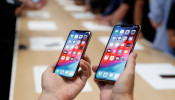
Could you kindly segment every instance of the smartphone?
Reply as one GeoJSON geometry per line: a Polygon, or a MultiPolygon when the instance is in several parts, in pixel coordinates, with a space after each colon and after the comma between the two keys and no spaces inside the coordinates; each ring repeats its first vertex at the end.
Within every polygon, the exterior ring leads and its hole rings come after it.
{"type": "Polygon", "coordinates": [[[127,62],[127,59],[129,55],[133,50],[139,33],[140,27],[139,25],[116,25],[113,30],[109,39],[106,47],[104,52],[97,70],[95,75],[95,79],[102,81],[116,81],[119,77],[122,72],[123,72],[127,62]]]}
{"type": "Polygon", "coordinates": [[[91,37],[91,33],[90,31],[78,30],[72,30],[69,34],[63,49],[58,61],[55,69],[54,72],[55,73],[63,77],[70,78],[74,78],[79,68],[79,63],[81,58],[82,59],[83,57],[85,52],[91,37]]]}

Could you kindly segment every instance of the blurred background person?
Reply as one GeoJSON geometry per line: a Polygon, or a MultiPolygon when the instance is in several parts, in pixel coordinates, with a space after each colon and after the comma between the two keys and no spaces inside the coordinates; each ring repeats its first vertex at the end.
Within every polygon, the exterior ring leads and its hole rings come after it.
{"type": "Polygon", "coordinates": [[[144,38],[149,41],[152,42],[154,41],[155,35],[155,30],[152,26],[150,22],[148,17],[149,9],[149,1],[151,0],[136,0],[135,4],[134,15],[134,24],[141,25],[141,30],[139,34],[139,38],[144,38]]]}
{"type": "Polygon", "coordinates": [[[169,38],[168,37],[168,31],[166,25],[167,27],[167,23],[170,10],[172,3],[175,2],[175,0],[151,0],[150,3],[150,11],[148,15],[150,19],[151,24],[156,30],[156,34],[155,39],[153,43],[153,47],[164,52],[169,54],[174,55],[175,51],[174,53],[173,47],[172,49],[168,43],[169,38]]]}
{"type": "Polygon", "coordinates": [[[98,20],[100,24],[109,25],[113,25],[111,26],[118,24],[116,23],[122,22],[124,24],[131,24],[135,23],[133,21],[133,16],[135,4],[135,0],[121,0],[119,5],[120,5],[113,13],[107,16],[103,17],[99,19],[98,20]]]}
{"type": "MultiPolygon", "coordinates": [[[[16,22],[17,14],[18,16],[23,9],[24,8],[33,8],[34,5],[40,3],[42,0],[37,3],[33,3],[29,4],[28,1],[33,2],[29,0],[22,1],[14,0],[0,0],[0,13],[1,11],[0,19],[1,33],[0,40],[0,44],[1,50],[0,48],[1,58],[2,58],[1,61],[2,71],[1,76],[4,76],[5,74],[5,77],[2,77],[3,82],[1,82],[1,86],[3,86],[3,93],[2,98],[6,100],[10,99],[9,98],[10,85],[11,77],[12,63],[13,57],[14,43],[16,30],[16,22]]],[[[40,7],[41,9],[41,6],[40,7]]]]}
{"type": "MultiPolygon", "coordinates": [[[[170,13],[169,16],[167,25],[168,33],[168,42],[170,47],[173,48],[174,48],[174,52],[175,50],[175,2],[174,2],[171,7],[170,13]]],[[[175,54],[174,53],[174,55],[175,55],[175,54]]]]}

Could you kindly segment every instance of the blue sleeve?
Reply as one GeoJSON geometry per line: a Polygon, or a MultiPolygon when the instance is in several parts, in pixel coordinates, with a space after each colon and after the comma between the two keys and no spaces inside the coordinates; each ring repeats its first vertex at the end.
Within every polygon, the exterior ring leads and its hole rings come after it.
{"type": "Polygon", "coordinates": [[[148,17],[158,23],[162,23],[161,22],[164,16],[163,15],[163,5],[165,1],[166,3],[166,0],[151,0],[150,3],[150,7],[149,5],[150,12],[148,13],[148,17]]]}
{"type": "Polygon", "coordinates": [[[120,0],[111,0],[111,2],[108,9],[107,8],[107,12],[106,10],[102,15],[102,16],[106,16],[111,14],[118,8],[120,4],[119,3],[120,0]]]}

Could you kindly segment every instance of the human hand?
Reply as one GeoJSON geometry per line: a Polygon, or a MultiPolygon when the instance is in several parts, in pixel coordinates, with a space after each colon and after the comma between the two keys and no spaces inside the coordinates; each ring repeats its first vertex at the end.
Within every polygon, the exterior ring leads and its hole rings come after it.
{"type": "Polygon", "coordinates": [[[80,60],[80,67],[83,69],[78,72],[76,78],[72,80],[73,79],[67,79],[60,76],[54,73],[53,74],[56,64],[55,62],[54,64],[49,66],[43,74],[42,77],[42,92],[39,98],[39,100],[71,100],[75,98],[81,91],[84,87],[88,78],[91,76],[91,70],[90,66],[91,62],[89,57],[86,54],[83,59],[80,60]]]}
{"type": "MultiPolygon", "coordinates": [[[[118,80],[117,80],[114,85],[114,83],[110,83],[99,81],[95,79],[94,80],[98,86],[100,90],[100,100],[133,100],[134,81],[135,77],[135,70],[136,60],[137,54],[135,53],[131,53],[129,57],[128,58],[127,64],[123,72],[120,76],[118,80]]],[[[94,66],[93,65],[92,69],[95,73],[96,71],[98,66],[94,66]]]]}

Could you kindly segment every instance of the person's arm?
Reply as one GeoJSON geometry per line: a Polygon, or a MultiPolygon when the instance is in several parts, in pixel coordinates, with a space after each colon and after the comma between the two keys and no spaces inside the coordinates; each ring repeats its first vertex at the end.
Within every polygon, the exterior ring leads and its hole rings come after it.
{"type": "Polygon", "coordinates": [[[111,24],[115,25],[117,23],[123,19],[126,15],[127,14],[130,7],[128,4],[124,3],[122,3],[118,9],[112,14],[112,17],[111,24]]]}
{"type": "Polygon", "coordinates": [[[157,28],[161,25],[163,17],[164,17],[163,14],[163,9],[162,9],[164,2],[167,2],[164,0],[150,0],[150,11],[148,15],[148,16],[150,19],[150,21],[153,27],[156,28],[157,28]]]}
{"type": "Polygon", "coordinates": [[[175,48],[175,29],[168,29],[168,36],[169,40],[168,38],[169,45],[170,47],[175,48]]]}
{"type": "MultiPolygon", "coordinates": [[[[143,13],[144,2],[146,1],[142,0],[136,0],[135,4],[134,13],[134,24],[138,25],[142,25],[143,13]]],[[[139,40],[141,38],[143,38],[143,34],[141,30],[139,36],[139,40]]]]}

